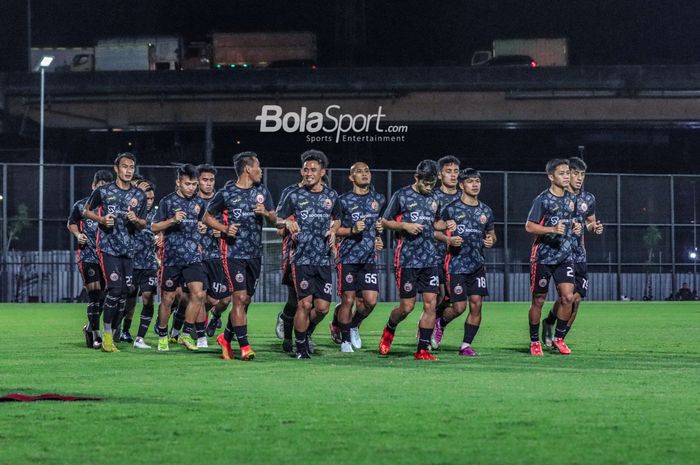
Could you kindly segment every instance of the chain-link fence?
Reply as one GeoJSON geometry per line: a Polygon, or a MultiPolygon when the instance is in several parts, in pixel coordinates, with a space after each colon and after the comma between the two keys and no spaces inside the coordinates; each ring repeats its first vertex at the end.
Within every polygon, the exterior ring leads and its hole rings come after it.
{"type": "MultiPolygon", "coordinates": [[[[602,236],[586,235],[590,281],[589,298],[596,300],[614,300],[625,296],[635,300],[647,299],[662,300],[686,282],[693,290],[697,290],[697,210],[700,176],[668,175],[632,175],[591,173],[586,176],[585,188],[597,197],[597,217],[607,226],[602,236]]],[[[93,174],[98,169],[112,167],[104,165],[45,165],[43,237],[43,254],[38,254],[39,168],[38,164],[0,164],[1,209],[0,220],[2,255],[0,259],[0,301],[43,301],[50,302],[71,301],[80,297],[82,285],[75,262],[75,242],[66,229],[66,220],[73,203],[89,194],[93,174]]],[[[481,199],[494,210],[498,242],[494,248],[486,251],[489,292],[492,300],[529,300],[529,260],[533,237],[525,232],[524,225],[531,203],[535,196],[548,187],[549,182],[543,173],[511,172],[483,172],[481,199]]],[[[280,285],[279,266],[279,241],[273,232],[266,232],[262,280],[256,298],[260,301],[278,301],[286,299],[286,289],[280,285]]],[[[373,170],[373,182],[376,190],[390,197],[392,192],[413,181],[413,172],[406,170],[373,170]]],[[[393,240],[386,236],[387,249],[380,255],[381,294],[382,300],[396,300],[393,274],[393,240]]],[[[156,201],[174,189],[174,168],[170,166],[139,166],[139,173],[157,184],[156,201]]],[[[295,169],[264,168],[264,182],[277,200],[283,188],[299,180],[299,171],[295,169]]],[[[347,169],[329,169],[330,186],[341,193],[351,188],[347,169]]],[[[217,176],[219,187],[235,176],[231,167],[221,167],[217,176]]]]}

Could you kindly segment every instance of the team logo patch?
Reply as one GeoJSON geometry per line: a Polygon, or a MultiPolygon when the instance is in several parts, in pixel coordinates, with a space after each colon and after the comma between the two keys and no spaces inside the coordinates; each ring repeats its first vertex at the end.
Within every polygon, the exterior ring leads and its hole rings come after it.
{"type": "Polygon", "coordinates": [[[88,271],[88,276],[94,276],[95,274],[95,270],[91,268],[88,271]]]}
{"type": "Polygon", "coordinates": [[[172,279],[167,279],[165,282],[166,287],[173,287],[174,283],[172,279]]]}
{"type": "Polygon", "coordinates": [[[404,291],[409,292],[412,290],[413,286],[411,282],[406,282],[404,285],[404,291]]]}
{"type": "Polygon", "coordinates": [[[437,202],[433,201],[432,201],[431,206],[431,210],[434,212],[436,212],[438,207],[437,202]]]}
{"type": "Polygon", "coordinates": [[[588,209],[588,205],[584,202],[583,202],[580,204],[580,208],[581,212],[586,212],[588,209]]]}
{"type": "Polygon", "coordinates": [[[240,272],[238,272],[235,277],[236,282],[241,283],[245,282],[244,281],[244,277],[242,273],[240,272]]]}
{"type": "Polygon", "coordinates": [[[573,201],[569,201],[568,206],[568,207],[570,211],[574,211],[575,209],[575,205],[573,201]]]}
{"type": "Polygon", "coordinates": [[[299,285],[301,289],[308,289],[309,284],[308,281],[304,280],[302,280],[299,285]]]}
{"type": "Polygon", "coordinates": [[[351,274],[347,274],[349,275],[346,275],[345,281],[348,283],[352,283],[353,281],[353,276],[351,274]]]}
{"type": "Polygon", "coordinates": [[[115,272],[112,272],[110,275],[110,280],[114,282],[115,282],[119,280],[119,274],[115,272]]]}
{"type": "Polygon", "coordinates": [[[264,203],[265,198],[264,197],[262,194],[258,194],[255,199],[258,204],[260,204],[264,203]]]}
{"type": "Polygon", "coordinates": [[[129,206],[133,208],[137,206],[138,204],[138,199],[137,199],[134,197],[132,197],[129,202],[129,206]]]}
{"type": "Polygon", "coordinates": [[[226,285],[222,283],[222,284],[220,285],[221,289],[222,294],[223,292],[227,292],[227,287],[226,285]]]}
{"type": "Polygon", "coordinates": [[[548,283],[548,280],[544,278],[543,278],[539,280],[539,286],[543,288],[544,287],[546,287],[548,283]]]}
{"type": "Polygon", "coordinates": [[[200,205],[196,205],[195,204],[194,209],[195,214],[199,214],[199,213],[201,209],[200,205]]]}
{"type": "Polygon", "coordinates": [[[379,203],[375,200],[373,200],[370,205],[371,209],[375,211],[378,211],[379,209],[379,203]]]}
{"type": "Polygon", "coordinates": [[[454,291],[455,295],[461,295],[463,293],[463,289],[461,285],[458,285],[454,287],[454,291]]]}
{"type": "Polygon", "coordinates": [[[486,215],[482,214],[479,219],[479,222],[482,224],[486,224],[487,220],[487,219],[486,215]]]}
{"type": "Polygon", "coordinates": [[[331,209],[332,205],[332,201],[328,198],[326,198],[323,202],[323,207],[326,209],[331,209]]]}

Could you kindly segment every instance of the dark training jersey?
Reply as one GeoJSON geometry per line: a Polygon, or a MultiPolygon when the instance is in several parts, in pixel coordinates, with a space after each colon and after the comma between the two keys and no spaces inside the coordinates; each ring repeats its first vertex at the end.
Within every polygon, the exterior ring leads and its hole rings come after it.
{"type": "MultiPolygon", "coordinates": [[[[449,194],[442,191],[442,190],[438,188],[433,191],[436,198],[438,202],[438,211],[440,212],[445,207],[449,204],[456,200],[460,199],[461,195],[459,189],[453,194],[449,194]]],[[[437,251],[436,262],[437,266],[442,266],[444,260],[447,253],[447,246],[444,242],[438,241],[436,244],[437,251]]]]}
{"type": "Polygon", "coordinates": [[[155,247],[154,243],[155,235],[150,229],[156,214],[157,209],[153,209],[146,214],[146,227],[136,233],[134,237],[135,243],[134,269],[149,270],[154,270],[158,268],[155,252],[155,247]]]}
{"type": "Polygon", "coordinates": [[[288,218],[292,216],[299,225],[300,231],[292,237],[294,244],[294,249],[291,255],[291,262],[296,265],[306,265],[325,266],[330,265],[330,247],[328,243],[328,239],[325,234],[330,228],[333,220],[340,218],[340,204],[338,200],[338,193],[324,185],[320,192],[313,192],[303,187],[292,190],[282,201],[277,211],[278,218],[288,218]]]}
{"type": "Polygon", "coordinates": [[[127,214],[131,210],[141,219],[145,218],[147,206],[145,193],[137,187],[131,186],[124,191],[114,182],[95,189],[88,200],[86,206],[93,210],[97,209],[100,216],[111,214],[115,216],[114,225],[110,227],[99,225],[96,242],[98,253],[105,253],[112,256],[134,258],[134,234],[138,231],[137,226],[127,219],[127,214]]]}
{"type": "MultiPolygon", "coordinates": [[[[214,229],[207,227],[207,230],[205,234],[201,235],[201,246],[202,260],[204,261],[221,259],[220,238],[214,236],[214,229]]],[[[222,222],[223,220],[222,215],[212,215],[217,221],[222,222]]],[[[207,209],[209,208],[208,204],[213,199],[201,199],[207,202],[207,209]]]]}
{"type": "Polygon", "coordinates": [[[80,232],[86,235],[87,239],[85,244],[78,247],[77,252],[78,262],[83,263],[90,263],[99,264],[96,248],[96,239],[98,223],[83,217],[83,212],[86,204],[89,197],[85,197],[74,204],[71,210],[68,220],[68,225],[77,225],[80,232]]]}
{"type": "MultiPolygon", "coordinates": [[[[283,229],[282,250],[282,265],[284,270],[290,261],[291,259],[291,253],[293,249],[293,241],[291,240],[291,236],[286,228],[283,229]]],[[[300,183],[296,183],[286,187],[282,192],[278,204],[281,205],[288,194],[294,190],[300,187],[300,183]]]]}
{"type": "Polygon", "coordinates": [[[404,232],[395,232],[398,242],[395,254],[395,266],[409,268],[424,268],[436,266],[437,247],[434,237],[434,223],[438,215],[438,202],[433,194],[423,195],[417,192],[409,185],[400,189],[394,193],[383,216],[387,220],[421,224],[425,227],[420,234],[414,236],[404,232]]]}
{"type": "Polygon", "coordinates": [[[576,220],[581,223],[583,227],[581,235],[574,235],[573,260],[574,263],[585,263],[587,260],[584,238],[586,219],[596,214],[596,201],[594,195],[588,192],[581,190],[577,196],[576,194],[576,220]]]}
{"type": "Polygon", "coordinates": [[[227,258],[244,259],[260,258],[262,251],[262,232],[264,217],[253,212],[257,204],[263,204],[266,210],[270,211],[274,208],[271,195],[264,185],[257,185],[247,189],[239,188],[233,183],[227,183],[224,188],[220,189],[209,203],[207,212],[211,215],[216,216],[220,214],[225,225],[238,224],[239,228],[235,237],[225,237],[223,253],[227,254],[227,258]]]}
{"type": "Polygon", "coordinates": [[[174,217],[177,211],[182,211],[186,213],[185,217],[180,223],[170,225],[163,233],[164,237],[161,255],[162,266],[179,266],[202,262],[200,250],[201,235],[198,229],[198,222],[203,219],[207,202],[196,195],[189,198],[184,198],[175,193],[171,193],[160,201],[154,221],[155,224],[174,217]]]}
{"type": "Polygon", "coordinates": [[[554,265],[566,262],[572,262],[573,256],[574,235],[572,228],[572,221],[575,217],[575,208],[576,200],[574,195],[567,191],[563,196],[557,197],[547,189],[538,195],[534,200],[528,216],[528,220],[547,227],[552,227],[561,222],[566,223],[566,231],[563,235],[553,234],[538,235],[535,239],[532,250],[531,261],[541,264],[554,265]]]}
{"type": "Polygon", "coordinates": [[[492,209],[482,202],[475,206],[466,205],[461,199],[452,202],[443,208],[440,215],[442,220],[454,220],[457,225],[457,229],[449,234],[453,237],[461,237],[464,241],[460,247],[450,247],[446,261],[447,265],[447,271],[451,274],[471,274],[478,270],[485,262],[483,251],[483,240],[488,232],[494,230],[494,221],[492,209]]]}
{"type": "Polygon", "coordinates": [[[364,195],[359,195],[352,192],[343,193],[339,198],[341,213],[340,219],[342,227],[351,228],[358,220],[365,220],[365,229],[360,233],[350,235],[342,238],[338,249],[339,263],[344,264],[353,264],[376,263],[375,239],[377,234],[376,227],[376,222],[379,218],[386,201],[383,195],[372,190],[364,195]]]}

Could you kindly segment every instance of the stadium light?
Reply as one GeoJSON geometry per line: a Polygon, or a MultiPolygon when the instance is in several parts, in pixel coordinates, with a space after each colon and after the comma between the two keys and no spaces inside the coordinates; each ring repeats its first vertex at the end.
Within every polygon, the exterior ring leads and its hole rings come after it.
{"type": "MultiPolygon", "coordinates": [[[[53,56],[43,56],[38,65],[41,74],[40,89],[40,136],[39,159],[39,209],[38,240],[38,249],[39,263],[43,263],[43,229],[44,211],[43,207],[44,193],[44,118],[45,96],[45,69],[50,66],[54,58],[53,56]]],[[[42,300],[42,281],[40,277],[37,295],[40,303],[42,300]]]]}
{"type": "Polygon", "coordinates": [[[689,258],[692,260],[696,260],[697,258],[697,251],[695,250],[689,252],[689,258]]]}

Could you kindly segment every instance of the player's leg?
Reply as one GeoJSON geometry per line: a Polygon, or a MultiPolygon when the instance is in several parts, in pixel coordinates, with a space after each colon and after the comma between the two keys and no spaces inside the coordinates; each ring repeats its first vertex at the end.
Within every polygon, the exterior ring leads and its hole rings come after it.
{"type": "Polygon", "coordinates": [[[355,310],[350,325],[350,338],[353,348],[358,349],[362,348],[362,341],[359,329],[361,324],[371,313],[377,304],[379,292],[375,290],[362,290],[362,294],[356,295],[355,304],[355,310]]]}
{"type": "Polygon", "coordinates": [[[158,351],[169,351],[168,336],[168,322],[170,318],[172,308],[175,302],[178,298],[178,290],[182,277],[178,267],[170,266],[164,266],[161,272],[160,288],[161,300],[158,311],[158,319],[157,330],[159,338],[158,347],[158,351]]]}
{"type": "Polygon", "coordinates": [[[124,257],[121,257],[119,261],[122,275],[123,277],[121,294],[119,300],[118,312],[112,323],[114,338],[114,342],[121,342],[121,326],[126,315],[126,303],[128,296],[134,291],[133,272],[133,259],[124,257]]]}
{"type": "Polygon", "coordinates": [[[307,342],[311,355],[315,352],[316,345],[311,337],[317,327],[329,313],[329,306],[332,299],[332,270],[330,266],[313,266],[308,268],[308,273],[310,280],[310,289],[315,298],[313,301],[313,306],[310,312],[310,323],[307,332],[307,342]],[[324,299],[328,302],[328,305],[323,305],[317,308],[316,303],[319,298],[324,299]]]}
{"type": "Polygon", "coordinates": [[[125,304],[125,316],[123,322],[123,327],[119,338],[120,342],[125,342],[134,343],[133,339],[130,333],[130,329],[132,322],[138,296],[139,282],[142,278],[141,274],[141,270],[136,270],[134,277],[134,285],[130,290],[127,296],[125,304]]]}
{"type": "Polygon", "coordinates": [[[299,298],[298,305],[294,320],[294,328],[296,351],[296,355],[298,359],[310,358],[310,351],[309,349],[307,332],[310,324],[310,314],[313,307],[313,295],[308,295],[299,298]]]}
{"type": "Polygon", "coordinates": [[[282,284],[288,288],[288,293],[287,300],[282,310],[278,315],[275,331],[277,337],[283,340],[283,349],[286,352],[291,352],[292,348],[293,323],[298,303],[297,300],[295,285],[293,281],[292,270],[292,265],[289,263],[284,263],[282,273],[282,284]]]}
{"type": "Polygon", "coordinates": [[[431,355],[429,351],[432,336],[435,325],[435,314],[439,289],[439,276],[437,267],[419,269],[416,280],[416,290],[422,294],[423,300],[423,309],[418,327],[418,340],[415,358],[422,360],[437,360],[437,358],[431,355]]]}
{"type": "Polygon", "coordinates": [[[225,312],[229,305],[231,301],[231,295],[218,300],[216,304],[212,307],[211,312],[211,317],[208,323],[206,330],[206,335],[211,338],[215,333],[217,328],[220,327],[221,317],[225,312]]]}
{"type": "MultiPolygon", "coordinates": [[[[185,279],[187,282],[187,287],[189,291],[189,301],[185,313],[185,319],[182,336],[179,338],[178,342],[183,345],[189,350],[198,350],[196,343],[192,337],[194,330],[195,322],[199,313],[203,311],[206,292],[202,277],[197,278],[185,275],[185,279]]],[[[192,265],[189,265],[185,270],[192,269],[192,265]]]]}
{"type": "Polygon", "coordinates": [[[565,343],[563,338],[566,334],[569,319],[571,318],[572,310],[575,298],[574,296],[575,290],[575,278],[574,269],[572,264],[560,264],[555,268],[553,276],[556,284],[557,292],[559,296],[559,307],[557,313],[557,319],[554,337],[552,344],[558,350],[560,354],[568,355],[572,352],[565,343]]]}
{"type": "Polygon", "coordinates": [[[586,263],[574,263],[575,279],[574,301],[572,307],[572,314],[568,321],[565,336],[566,336],[573,325],[576,318],[580,302],[586,297],[588,288],[587,265],[586,263]]]}
{"type": "Polygon", "coordinates": [[[119,312],[120,302],[122,295],[122,289],[124,282],[123,270],[120,258],[111,256],[107,254],[102,254],[102,264],[106,278],[106,294],[103,309],[103,322],[104,330],[102,348],[102,352],[116,352],[119,350],[114,346],[113,329],[112,325],[119,312]]]}
{"type": "Polygon", "coordinates": [[[150,349],[151,347],[144,340],[153,318],[154,308],[154,291],[150,288],[144,288],[141,294],[142,302],[142,306],[137,334],[133,344],[134,348],[141,349],[150,349]]]}
{"type": "Polygon", "coordinates": [[[392,310],[383,331],[379,346],[379,353],[382,355],[387,355],[390,349],[398,324],[406,318],[411,312],[415,306],[416,297],[415,274],[415,269],[399,267],[396,271],[396,280],[399,293],[399,305],[392,310]]]}
{"type": "Polygon", "coordinates": [[[557,318],[557,314],[559,309],[559,300],[555,300],[551,309],[547,317],[543,320],[542,325],[542,338],[544,343],[546,347],[551,347],[557,318]]]}
{"type": "Polygon", "coordinates": [[[172,314],[172,327],[170,333],[170,342],[176,343],[182,331],[185,319],[185,315],[187,307],[189,304],[189,290],[185,282],[177,289],[178,295],[177,304],[174,308],[172,314]]]}
{"type": "MultiPolygon", "coordinates": [[[[84,328],[86,335],[86,346],[89,342],[89,348],[101,348],[101,337],[99,332],[100,322],[100,316],[103,299],[103,293],[101,279],[93,281],[85,281],[85,287],[88,299],[87,311],[88,323],[84,328]]],[[[98,267],[96,266],[90,268],[93,274],[97,274],[98,267]]]]}
{"type": "Polygon", "coordinates": [[[474,351],[471,345],[479,329],[481,321],[483,296],[479,295],[471,295],[469,298],[469,313],[465,321],[464,328],[463,342],[460,347],[459,354],[463,356],[474,356],[478,355],[476,351],[474,351]]]}
{"type": "Polygon", "coordinates": [[[337,307],[336,305],[338,326],[341,338],[341,352],[353,352],[350,336],[350,332],[352,317],[352,309],[355,299],[356,293],[354,288],[350,289],[346,288],[341,295],[341,302],[337,307]]]}

